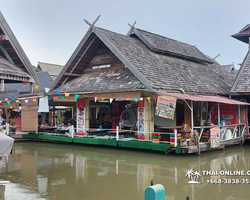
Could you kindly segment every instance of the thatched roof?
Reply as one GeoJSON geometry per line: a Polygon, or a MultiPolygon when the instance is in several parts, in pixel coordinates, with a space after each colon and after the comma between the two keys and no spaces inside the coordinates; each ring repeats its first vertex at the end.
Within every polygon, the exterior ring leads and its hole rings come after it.
{"type": "Polygon", "coordinates": [[[110,84],[113,84],[112,90],[120,91],[119,85],[125,85],[122,90],[129,89],[137,90],[137,86],[133,87],[122,83],[116,82],[116,78],[112,79],[104,78],[113,73],[112,71],[101,74],[100,76],[92,74],[93,78],[92,87],[87,90],[85,86],[91,78],[85,70],[102,45],[105,45],[124,65],[126,70],[120,73],[126,73],[136,82],[140,81],[139,88],[144,88],[151,91],[163,90],[180,91],[180,87],[189,93],[229,94],[234,79],[231,74],[222,69],[220,65],[207,57],[194,46],[141,30],[135,28],[126,35],[119,34],[102,28],[92,27],[87,33],[63,69],[53,85],[52,90],[56,88],[63,92],[86,92],[90,90],[94,92],[100,91],[100,84],[103,92],[109,92],[110,88],[110,84]],[[80,77],[69,76],[70,73],[79,74],[80,77]]]}
{"type": "Polygon", "coordinates": [[[12,69],[15,65],[15,73],[11,74],[14,76],[3,77],[5,76],[0,75],[0,76],[6,80],[7,83],[9,79],[11,82],[16,81],[20,81],[37,82],[38,84],[38,79],[32,66],[30,62],[18,41],[17,40],[11,29],[8,24],[1,12],[0,13],[0,57],[1,55],[0,64],[0,70],[3,71],[8,71],[9,66],[13,66],[11,67],[12,69]]]}

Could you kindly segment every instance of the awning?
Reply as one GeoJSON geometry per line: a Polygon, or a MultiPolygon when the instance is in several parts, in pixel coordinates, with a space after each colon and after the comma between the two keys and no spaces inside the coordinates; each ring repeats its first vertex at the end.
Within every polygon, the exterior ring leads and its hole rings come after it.
{"type": "Polygon", "coordinates": [[[244,102],[228,98],[219,96],[205,95],[194,95],[179,93],[161,93],[159,94],[175,97],[179,99],[195,101],[199,101],[199,102],[203,101],[208,102],[214,102],[227,104],[240,105],[250,105],[249,103],[244,102]]]}

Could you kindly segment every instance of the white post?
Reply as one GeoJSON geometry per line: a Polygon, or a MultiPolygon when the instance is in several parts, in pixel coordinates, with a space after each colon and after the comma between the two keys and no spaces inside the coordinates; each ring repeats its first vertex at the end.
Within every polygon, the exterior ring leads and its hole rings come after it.
{"type": "Polygon", "coordinates": [[[116,141],[120,140],[119,139],[119,126],[116,126],[116,141]]]}
{"type": "Polygon", "coordinates": [[[4,79],[1,79],[1,91],[4,91],[4,79]]]}
{"type": "Polygon", "coordinates": [[[220,104],[218,102],[218,126],[222,125],[220,123],[220,104]]]}
{"type": "Polygon", "coordinates": [[[6,134],[9,135],[9,123],[6,123],[6,134]]]}
{"type": "Polygon", "coordinates": [[[177,133],[177,129],[175,129],[175,148],[177,145],[178,140],[177,133]]]}
{"type": "Polygon", "coordinates": [[[70,129],[71,127],[71,136],[73,140],[74,137],[74,125],[71,125],[70,129]]]}
{"type": "Polygon", "coordinates": [[[193,133],[194,122],[193,119],[193,101],[191,101],[191,121],[192,131],[192,135],[193,133]]]}

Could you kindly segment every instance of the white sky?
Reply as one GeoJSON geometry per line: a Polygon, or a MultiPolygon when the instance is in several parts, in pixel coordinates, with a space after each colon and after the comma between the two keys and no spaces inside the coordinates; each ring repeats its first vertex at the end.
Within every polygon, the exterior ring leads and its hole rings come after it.
{"type": "Polygon", "coordinates": [[[208,1],[198,0],[157,0],[153,1],[145,0],[131,0],[121,1],[107,0],[103,1],[99,0],[15,0],[0,0],[0,9],[33,65],[37,66],[38,61],[64,65],[74,51],[88,29],[88,25],[82,20],[84,19],[93,22],[98,15],[102,15],[96,25],[119,33],[126,34],[129,29],[128,23],[132,24],[137,19],[136,27],[187,43],[195,45],[204,53],[212,57],[221,54],[216,60],[221,64],[241,63],[244,58],[249,46],[229,36],[236,33],[248,23],[250,0],[212,0],[208,1]]]}

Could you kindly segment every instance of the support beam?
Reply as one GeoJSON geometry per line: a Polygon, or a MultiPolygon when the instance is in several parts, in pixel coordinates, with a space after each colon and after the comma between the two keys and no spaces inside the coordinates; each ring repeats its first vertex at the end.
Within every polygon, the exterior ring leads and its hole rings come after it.
{"type": "Polygon", "coordinates": [[[80,77],[81,75],[82,74],[69,73],[65,73],[66,77],[67,76],[80,77]]]}
{"type": "Polygon", "coordinates": [[[30,83],[30,93],[33,93],[34,91],[33,83],[30,83]]]}
{"type": "MultiPolygon", "coordinates": [[[[79,58],[77,62],[74,66],[70,72],[71,73],[72,73],[81,60],[88,50],[96,38],[96,35],[91,41],[85,50],[82,54],[80,58],[79,58]]],[[[68,79],[70,77],[67,77],[63,82],[61,85],[64,85],[68,79]]]]}
{"type": "Polygon", "coordinates": [[[192,135],[193,133],[194,122],[193,119],[193,101],[191,101],[191,121],[192,131],[192,135]]]}
{"type": "Polygon", "coordinates": [[[218,126],[222,125],[220,123],[220,104],[218,102],[218,126]]]}
{"type": "Polygon", "coordinates": [[[1,79],[1,91],[4,91],[4,79],[1,79]]]}
{"type": "Polygon", "coordinates": [[[10,56],[2,44],[0,42],[0,49],[3,53],[7,59],[10,63],[15,64],[10,56]]]}

